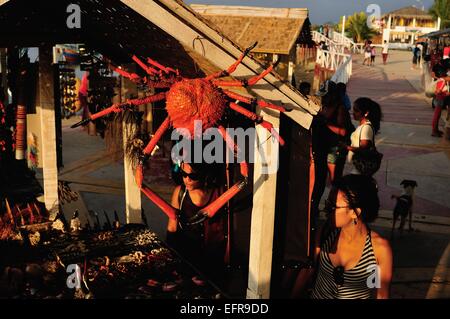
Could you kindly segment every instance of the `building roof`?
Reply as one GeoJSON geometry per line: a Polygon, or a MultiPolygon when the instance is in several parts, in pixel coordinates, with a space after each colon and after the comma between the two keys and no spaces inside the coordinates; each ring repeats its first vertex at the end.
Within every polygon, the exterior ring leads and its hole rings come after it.
{"type": "Polygon", "coordinates": [[[445,37],[449,37],[450,35],[450,28],[447,28],[447,29],[436,31],[420,36],[422,38],[434,38],[445,37]]]}
{"type": "Polygon", "coordinates": [[[434,20],[432,16],[427,12],[417,8],[413,6],[407,6],[409,7],[404,7],[385,14],[382,18],[387,17],[390,15],[398,17],[409,18],[416,18],[434,20]]]}
{"type": "Polygon", "coordinates": [[[298,40],[306,20],[309,28],[308,9],[300,8],[275,8],[232,6],[200,5],[190,5],[192,9],[214,24],[223,33],[243,47],[250,47],[256,40],[258,44],[252,52],[264,53],[289,54],[292,48],[298,40]]]}
{"type": "MultiPolygon", "coordinates": [[[[0,1],[0,47],[9,47],[13,46],[28,47],[69,43],[83,43],[108,57],[117,64],[133,63],[130,57],[134,54],[142,58],[150,57],[164,65],[180,70],[181,75],[190,78],[199,77],[226,69],[243,53],[241,48],[179,0],[110,0],[106,2],[95,0],[42,0],[38,1],[20,0],[0,1]],[[67,8],[68,4],[78,4],[81,9],[81,28],[69,29],[67,25],[67,8]]],[[[307,100],[289,84],[281,82],[276,73],[271,72],[262,79],[257,86],[249,88],[251,94],[277,104],[281,103],[293,110],[286,115],[304,127],[308,129],[312,120],[312,115],[316,114],[319,108],[314,102],[307,100]]],[[[265,68],[249,55],[242,62],[233,74],[234,78],[247,78],[260,73],[265,68]]]]}

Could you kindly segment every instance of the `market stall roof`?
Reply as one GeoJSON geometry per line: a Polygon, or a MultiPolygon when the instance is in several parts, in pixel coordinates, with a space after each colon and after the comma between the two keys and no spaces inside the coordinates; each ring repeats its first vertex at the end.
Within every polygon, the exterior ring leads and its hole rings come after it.
{"type": "Polygon", "coordinates": [[[389,17],[390,15],[398,17],[407,18],[411,18],[428,19],[433,20],[433,17],[427,12],[417,8],[414,6],[407,6],[387,13],[382,16],[382,18],[389,17]]]}
{"type": "MultiPolygon", "coordinates": [[[[198,77],[225,69],[241,55],[242,49],[180,0],[65,0],[53,1],[3,0],[0,7],[0,47],[20,46],[25,47],[48,45],[63,43],[84,43],[120,64],[131,61],[130,56],[134,54],[143,57],[149,57],[173,68],[178,68],[184,77],[198,77]],[[66,11],[69,4],[77,4],[81,10],[81,28],[70,29],[67,25],[67,20],[71,13],[66,11]]],[[[251,89],[253,93],[264,99],[283,104],[292,109],[287,115],[308,130],[312,120],[312,115],[316,114],[319,108],[313,101],[307,100],[290,85],[281,81],[279,76],[272,72],[265,77],[260,83],[251,89]]],[[[261,72],[264,67],[252,57],[246,57],[233,75],[238,78],[252,76],[261,72]]]]}
{"type": "Polygon", "coordinates": [[[248,47],[258,40],[258,44],[253,52],[263,53],[289,54],[295,44],[299,42],[301,34],[306,38],[302,41],[311,42],[310,27],[308,16],[308,9],[304,8],[275,8],[232,6],[206,5],[191,5],[190,7],[215,25],[224,33],[243,47],[248,47]],[[305,32],[301,31],[305,28],[305,32]]]}
{"type": "Polygon", "coordinates": [[[447,29],[436,31],[426,34],[421,36],[421,38],[431,38],[446,37],[450,36],[450,28],[447,28],[447,29]]]}

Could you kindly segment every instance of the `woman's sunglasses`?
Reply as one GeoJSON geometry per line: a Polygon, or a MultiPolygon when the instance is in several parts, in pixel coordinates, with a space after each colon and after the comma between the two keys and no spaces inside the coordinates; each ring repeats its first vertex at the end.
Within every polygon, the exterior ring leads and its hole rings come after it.
{"type": "Polygon", "coordinates": [[[188,173],[181,169],[181,174],[183,178],[187,178],[188,177],[192,180],[196,181],[200,179],[201,178],[200,174],[193,172],[195,173],[188,173]]]}
{"type": "Polygon", "coordinates": [[[336,209],[345,208],[350,208],[350,206],[349,205],[343,206],[336,206],[335,203],[332,202],[328,200],[325,200],[325,208],[330,211],[335,211],[336,209]]]}

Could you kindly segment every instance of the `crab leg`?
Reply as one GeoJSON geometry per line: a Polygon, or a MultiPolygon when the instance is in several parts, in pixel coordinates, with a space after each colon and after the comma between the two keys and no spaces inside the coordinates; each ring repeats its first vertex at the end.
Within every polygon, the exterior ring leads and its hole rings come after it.
{"type": "Polygon", "coordinates": [[[154,81],[150,80],[147,78],[142,78],[138,75],[135,73],[129,73],[119,68],[112,65],[110,65],[110,68],[114,71],[118,73],[122,76],[129,79],[134,82],[137,83],[143,83],[148,85],[149,87],[154,88],[169,88],[171,85],[173,81],[154,81]]]}
{"type": "Polygon", "coordinates": [[[158,75],[160,74],[157,70],[153,68],[148,66],[141,61],[137,56],[133,55],[132,58],[132,60],[136,62],[147,74],[152,75],[158,75]]]}
{"type": "Polygon", "coordinates": [[[122,76],[127,78],[134,82],[138,82],[142,80],[136,73],[129,73],[125,71],[118,67],[116,67],[112,65],[110,65],[110,68],[114,71],[118,73],[122,76]]]}
{"type": "Polygon", "coordinates": [[[143,152],[141,159],[136,169],[135,177],[137,185],[140,187],[142,186],[143,178],[143,164],[146,159],[150,156],[154,149],[157,143],[161,138],[166,131],[170,126],[170,120],[168,116],[155,133],[153,137],[152,137],[150,141],[144,149],[143,152]]]}
{"type": "Polygon", "coordinates": [[[227,76],[234,72],[239,64],[241,63],[245,56],[247,56],[250,51],[256,46],[258,42],[255,42],[253,45],[244,50],[244,51],[238,60],[237,60],[226,70],[221,71],[210,75],[205,78],[207,80],[217,79],[218,78],[227,76]]]}
{"type": "Polygon", "coordinates": [[[177,217],[177,209],[176,209],[169,204],[162,198],[157,194],[152,191],[147,185],[143,184],[142,183],[141,191],[155,204],[171,219],[175,220],[177,217]]]}
{"type": "Polygon", "coordinates": [[[72,125],[71,128],[75,128],[79,126],[84,125],[91,121],[95,120],[111,113],[117,113],[123,111],[126,107],[135,106],[151,103],[165,99],[166,95],[165,91],[157,94],[149,96],[145,98],[128,100],[126,102],[114,104],[111,106],[101,111],[94,114],[90,115],[90,117],[72,125]]]}
{"type": "MultiPolygon", "coordinates": [[[[237,145],[235,144],[233,140],[224,127],[220,125],[218,128],[219,132],[225,141],[228,147],[237,155],[240,151],[237,145]]],[[[245,160],[240,163],[240,170],[242,175],[246,178],[248,178],[248,165],[246,161],[245,160]]]]}
{"type": "Polygon", "coordinates": [[[267,101],[259,100],[252,98],[246,97],[240,94],[227,90],[222,90],[224,94],[225,94],[230,98],[238,100],[247,104],[255,104],[262,108],[268,108],[276,110],[282,112],[286,112],[286,110],[284,107],[266,102],[267,101]]]}
{"type": "Polygon", "coordinates": [[[176,73],[174,74],[179,75],[179,72],[169,67],[166,67],[160,64],[156,61],[153,60],[149,58],[147,58],[147,62],[152,65],[163,71],[167,74],[171,72],[176,73]]]}
{"type": "Polygon", "coordinates": [[[257,124],[259,124],[262,126],[272,134],[283,147],[285,143],[285,142],[275,129],[274,129],[272,124],[271,123],[266,121],[260,116],[254,113],[235,103],[231,102],[230,104],[229,102],[229,107],[235,111],[243,115],[253,121],[257,124]]]}
{"type": "Polygon", "coordinates": [[[272,64],[265,70],[260,74],[253,77],[247,80],[241,80],[227,81],[213,80],[213,83],[218,86],[231,86],[244,87],[251,86],[255,85],[255,84],[269,73],[275,68],[279,61],[278,59],[276,62],[272,64]]]}

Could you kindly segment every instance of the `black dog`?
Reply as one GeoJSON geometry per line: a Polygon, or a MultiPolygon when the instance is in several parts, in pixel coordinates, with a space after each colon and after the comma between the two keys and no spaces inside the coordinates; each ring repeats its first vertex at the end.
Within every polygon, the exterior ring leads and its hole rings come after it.
{"type": "Polygon", "coordinates": [[[394,231],[396,222],[399,216],[401,218],[400,223],[399,229],[402,234],[404,227],[406,220],[409,214],[409,231],[413,230],[412,227],[412,208],[413,202],[414,190],[418,185],[416,181],[412,180],[403,180],[400,184],[404,188],[402,196],[392,195],[391,198],[396,198],[397,202],[395,207],[393,211],[393,219],[392,236],[394,231]]]}

